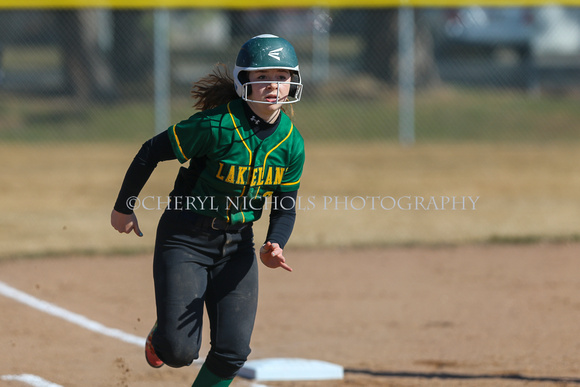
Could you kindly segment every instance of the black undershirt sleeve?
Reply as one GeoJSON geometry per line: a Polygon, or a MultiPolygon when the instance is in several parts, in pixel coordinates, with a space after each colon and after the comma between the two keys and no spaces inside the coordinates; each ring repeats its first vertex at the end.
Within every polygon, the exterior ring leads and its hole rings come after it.
{"type": "Polygon", "coordinates": [[[120,189],[114,208],[117,211],[124,214],[133,214],[133,209],[130,202],[132,197],[137,197],[154,170],[160,161],[172,160],[176,158],[167,132],[162,132],[144,143],[130,165],[127,171],[120,189]]]}
{"type": "Polygon", "coordinates": [[[294,226],[296,215],[296,211],[297,191],[287,192],[280,192],[278,191],[273,194],[272,201],[272,205],[270,215],[270,221],[266,239],[266,242],[278,243],[282,250],[290,237],[294,226]]]}

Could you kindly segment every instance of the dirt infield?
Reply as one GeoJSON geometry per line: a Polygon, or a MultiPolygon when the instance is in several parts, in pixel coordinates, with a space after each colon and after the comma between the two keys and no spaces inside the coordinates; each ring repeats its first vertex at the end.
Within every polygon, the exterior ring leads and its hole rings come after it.
{"type": "MultiPolygon", "coordinates": [[[[458,247],[318,250],[287,250],[287,256],[295,271],[291,273],[261,267],[261,296],[251,358],[294,357],[324,360],[343,365],[346,377],[341,381],[291,382],[259,382],[270,387],[393,386],[580,386],[580,283],[578,279],[580,244],[537,244],[533,245],[475,245],[458,247]]],[[[180,369],[151,369],[145,364],[142,347],[99,334],[41,312],[5,296],[0,296],[0,321],[3,349],[0,353],[0,386],[25,386],[22,382],[2,380],[1,376],[31,374],[65,387],[80,386],[190,386],[199,366],[180,369]]],[[[154,319],[154,311],[150,255],[137,256],[93,257],[5,260],[0,263],[0,281],[33,296],[128,334],[145,337],[154,319]]],[[[250,386],[252,381],[240,379],[233,386],[250,386]]],[[[203,352],[207,350],[206,333],[203,352]]]]}
{"type": "MultiPolygon", "coordinates": [[[[393,144],[333,145],[310,144],[301,193],[304,200],[286,255],[295,271],[290,273],[262,268],[260,305],[251,359],[278,357],[313,358],[343,365],[345,380],[317,382],[262,382],[269,387],[414,386],[580,386],[580,320],[579,243],[484,244],[488,241],[579,241],[580,183],[578,179],[579,145],[516,146],[485,144],[433,144],[404,148],[393,144]],[[442,208],[444,198],[477,198],[477,208],[442,208]],[[385,199],[386,209],[373,206],[371,198],[385,199]],[[390,198],[401,199],[400,206],[391,208],[390,198]]],[[[137,209],[143,237],[120,235],[110,228],[109,215],[125,171],[139,145],[85,144],[0,145],[0,281],[11,287],[139,339],[146,335],[155,319],[150,255],[140,253],[150,251],[161,209],[137,209]]],[[[9,375],[32,374],[63,387],[190,386],[198,368],[152,370],[144,362],[142,344],[124,342],[77,326],[0,295],[0,332],[4,350],[0,352],[0,386],[23,387],[23,382],[6,380],[9,375]]],[[[159,166],[140,196],[161,199],[171,189],[179,165],[171,162],[159,166]]],[[[256,241],[261,244],[268,223],[265,219],[256,225],[256,241]]],[[[233,386],[250,387],[253,381],[237,380],[233,386]]]]}

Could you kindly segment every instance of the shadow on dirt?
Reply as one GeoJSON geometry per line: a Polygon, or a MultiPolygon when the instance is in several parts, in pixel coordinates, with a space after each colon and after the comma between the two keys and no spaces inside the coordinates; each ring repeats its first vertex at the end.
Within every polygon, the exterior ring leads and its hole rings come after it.
{"type": "Polygon", "coordinates": [[[440,379],[489,379],[510,380],[530,382],[546,382],[567,383],[580,384],[580,378],[556,377],[528,376],[513,373],[505,374],[470,374],[439,372],[407,372],[385,371],[377,371],[362,369],[344,369],[344,373],[362,374],[379,377],[402,378],[440,379]]]}

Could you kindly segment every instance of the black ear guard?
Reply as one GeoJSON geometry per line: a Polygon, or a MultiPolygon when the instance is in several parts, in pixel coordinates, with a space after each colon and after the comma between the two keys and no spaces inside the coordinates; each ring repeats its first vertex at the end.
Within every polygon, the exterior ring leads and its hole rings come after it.
{"type": "MultiPolygon", "coordinates": [[[[295,97],[296,97],[297,92],[297,88],[298,88],[296,84],[292,84],[290,87],[289,94],[290,96],[295,97]]],[[[292,72],[291,78],[291,82],[294,82],[299,83],[300,81],[300,77],[297,72],[292,72]]]]}
{"type": "MultiPolygon", "coordinates": [[[[238,78],[241,84],[244,85],[244,84],[249,82],[249,76],[247,72],[245,71],[241,71],[238,76],[238,78]]],[[[252,92],[252,85],[246,85],[247,95],[250,95],[252,92]]]]}

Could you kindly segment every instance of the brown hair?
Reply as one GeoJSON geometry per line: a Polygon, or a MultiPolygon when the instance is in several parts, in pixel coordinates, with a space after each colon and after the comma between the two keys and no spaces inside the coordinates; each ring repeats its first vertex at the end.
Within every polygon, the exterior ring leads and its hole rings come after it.
{"type": "MultiPolygon", "coordinates": [[[[229,73],[226,65],[222,63],[217,63],[212,73],[209,74],[194,83],[191,91],[191,95],[196,101],[193,107],[201,111],[208,110],[230,102],[236,99],[240,98],[236,92],[234,82],[232,77],[229,73]]],[[[282,110],[291,116],[293,116],[294,111],[291,105],[286,110],[286,106],[282,106],[282,110]]]]}
{"type": "Polygon", "coordinates": [[[233,78],[229,75],[226,64],[218,63],[215,67],[213,72],[207,75],[194,83],[191,92],[192,97],[196,100],[194,107],[202,111],[214,108],[227,103],[235,99],[240,98],[236,93],[233,78]]]}

